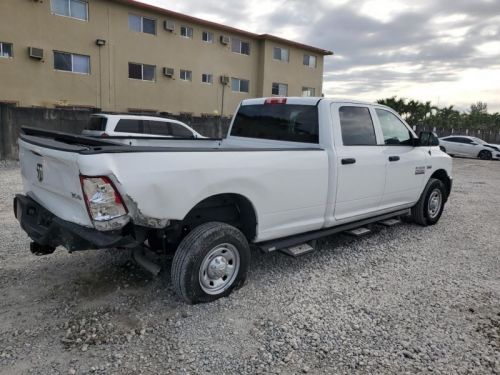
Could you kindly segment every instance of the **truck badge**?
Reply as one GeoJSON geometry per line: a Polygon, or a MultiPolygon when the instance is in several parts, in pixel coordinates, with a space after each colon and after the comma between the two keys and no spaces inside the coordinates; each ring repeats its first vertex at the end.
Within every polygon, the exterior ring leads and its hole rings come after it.
{"type": "Polygon", "coordinates": [[[415,169],[415,175],[418,175],[425,174],[425,171],[426,167],[424,166],[417,166],[415,169]]]}
{"type": "Polygon", "coordinates": [[[38,163],[36,168],[38,181],[41,182],[43,181],[43,165],[39,163],[38,163]]]}

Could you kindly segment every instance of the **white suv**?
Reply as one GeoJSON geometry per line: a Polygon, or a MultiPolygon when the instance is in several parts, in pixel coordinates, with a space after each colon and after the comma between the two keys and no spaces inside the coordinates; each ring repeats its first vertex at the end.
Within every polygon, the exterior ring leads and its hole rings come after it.
{"type": "Polygon", "coordinates": [[[91,115],[90,120],[82,134],[87,136],[96,137],[149,137],[182,138],[206,138],[182,122],[176,120],[150,116],[126,115],[100,114],[91,115]]]}
{"type": "Polygon", "coordinates": [[[450,155],[455,156],[460,156],[478,158],[485,160],[500,159],[500,145],[489,144],[479,138],[468,136],[448,136],[439,139],[441,149],[450,155]]]}

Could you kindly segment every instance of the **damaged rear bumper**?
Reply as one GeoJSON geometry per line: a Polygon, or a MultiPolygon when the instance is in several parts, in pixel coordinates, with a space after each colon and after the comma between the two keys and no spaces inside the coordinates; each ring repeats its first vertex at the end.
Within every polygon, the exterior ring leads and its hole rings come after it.
{"type": "Polygon", "coordinates": [[[116,231],[102,232],[95,229],[86,227],[60,219],[28,196],[18,194],[14,199],[14,213],[22,228],[37,245],[48,248],[55,248],[61,245],[71,252],[82,250],[123,247],[130,248],[139,246],[145,240],[146,232],[128,227],[116,231]]]}

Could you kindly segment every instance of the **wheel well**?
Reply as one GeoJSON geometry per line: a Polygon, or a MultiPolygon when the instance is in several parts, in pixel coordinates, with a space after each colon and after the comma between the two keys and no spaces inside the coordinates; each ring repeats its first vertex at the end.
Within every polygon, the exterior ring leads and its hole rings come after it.
{"type": "Polygon", "coordinates": [[[185,233],[204,223],[214,221],[227,223],[241,230],[249,241],[253,240],[256,236],[257,220],[256,214],[252,203],[245,197],[241,195],[228,193],[212,196],[205,199],[196,205],[186,216],[182,221],[183,231],[185,233]]]}
{"type": "Polygon", "coordinates": [[[439,179],[439,180],[443,182],[446,188],[446,197],[447,199],[451,192],[451,180],[446,171],[442,169],[439,169],[432,174],[431,178],[439,179]]]}
{"type": "Polygon", "coordinates": [[[484,152],[492,154],[492,152],[490,150],[484,149],[482,150],[478,153],[478,157],[484,152]]]}

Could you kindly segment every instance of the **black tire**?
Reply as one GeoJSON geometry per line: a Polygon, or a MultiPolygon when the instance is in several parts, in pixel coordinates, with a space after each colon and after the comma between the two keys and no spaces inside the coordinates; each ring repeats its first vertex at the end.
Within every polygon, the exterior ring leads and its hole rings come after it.
{"type": "MultiPolygon", "coordinates": [[[[230,294],[233,290],[243,286],[247,276],[250,260],[250,249],[247,240],[241,231],[234,227],[224,223],[210,222],[201,225],[192,230],[180,243],[174,256],[171,275],[173,287],[176,293],[188,303],[193,304],[210,302],[230,294]],[[239,259],[234,261],[234,271],[228,283],[223,289],[206,292],[207,285],[203,286],[200,271],[203,265],[208,262],[207,256],[214,251],[223,251],[224,247],[228,247],[231,254],[236,250],[239,259]]],[[[226,283],[226,279],[222,276],[216,280],[226,283]]],[[[229,261],[223,260],[228,265],[233,264],[229,261]]],[[[225,272],[220,269],[214,272],[225,272]]]]}
{"type": "Polygon", "coordinates": [[[492,153],[490,151],[486,150],[482,150],[478,155],[478,159],[479,158],[482,160],[491,160],[492,158],[492,153]]]}
{"type": "Polygon", "coordinates": [[[411,210],[411,215],[414,222],[423,226],[433,225],[438,222],[442,214],[446,200],[446,189],[444,183],[438,179],[430,178],[418,202],[411,210]],[[429,200],[436,194],[440,195],[440,205],[437,210],[433,204],[429,205],[429,200]]]}

